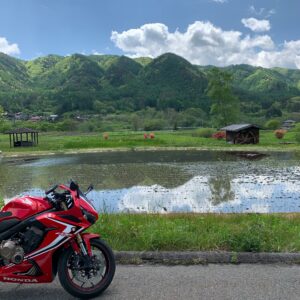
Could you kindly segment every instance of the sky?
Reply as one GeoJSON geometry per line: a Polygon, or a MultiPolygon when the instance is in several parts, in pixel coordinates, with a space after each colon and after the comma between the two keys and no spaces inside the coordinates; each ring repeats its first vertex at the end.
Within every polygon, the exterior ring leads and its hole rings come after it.
{"type": "Polygon", "coordinates": [[[167,52],[171,52],[182,56],[194,64],[222,66],[245,63],[258,66],[269,67],[284,67],[300,69],[300,0],[159,0],[0,0],[0,51],[15,57],[27,60],[50,54],[56,54],[66,56],[74,53],[91,54],[111,54],[126,55],[130,57],[148,56],[155,57],[167,52]]]}

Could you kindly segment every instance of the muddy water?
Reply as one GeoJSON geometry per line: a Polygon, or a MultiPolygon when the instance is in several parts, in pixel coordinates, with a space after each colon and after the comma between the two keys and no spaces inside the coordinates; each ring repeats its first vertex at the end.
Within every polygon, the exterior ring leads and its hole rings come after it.
{"type": "Polygon", "coordinates": [[[176,212],[300,212],[300,155],[296,153],[274,153],[270,155],[263,155],[222,152],[196,151],[147,151],[145,152],[134,152],[79,154],[33,158],[3,158],[0,162],[0,197],[4,197],[7,201],[16,195],[27,194],[42,195],[44,190],[57,183],[66,183],[71,178],[77,180],[84,190],[91,182],[96,188],[89,196],[99,211],[116,212],[157,212],[161,213],[176,212]]]}

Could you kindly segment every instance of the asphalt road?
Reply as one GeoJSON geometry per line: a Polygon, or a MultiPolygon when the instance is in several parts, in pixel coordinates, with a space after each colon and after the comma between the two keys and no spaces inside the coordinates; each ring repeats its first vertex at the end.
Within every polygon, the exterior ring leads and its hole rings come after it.
{"type": "MultiPolygon", "coordinates": [[[[210,299],[230,300],[261,299],[265,300],[270,299],[275,300],[279,299],[290,300],[296,300],[300,299],[300,266],[266,265],[219,265],[197,266],[118,266],[115,277],[113,282],[106,292],[99,299],[124,299],[128,300],[139,299],[145,300],[150,299],[158,300],[161,299],[195,299],[199,300],[210,299]]],[[[23,285],[0,283],[0,299],[10,300],[25,299],[38,300],[57,299],[74,299],[65,292],[60,286],[57,280],[53,283],[41,285],[23,285]]]]}

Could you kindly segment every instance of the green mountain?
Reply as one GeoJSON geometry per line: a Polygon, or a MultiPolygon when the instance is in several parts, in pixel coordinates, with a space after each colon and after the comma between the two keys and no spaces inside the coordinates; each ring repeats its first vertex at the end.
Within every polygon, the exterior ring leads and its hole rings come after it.
{"type": "Polygon", "coordinates": [[[119,86],[124,85],[133,80],[136,79],[142,67],[140,64],[129,58],[125,56],[121,56],[113,62],[110,65],[106,70],[105,75],[106,81],[107,79],[109,83],[114,86],[119,86]]]}
{"type": "Polygon", "coordinates": [[[23,61],[14,58],[4,54],[0,52],[0,92],[10,92],[23,89],[29,84],[30,79],[27,72],[27,69],[23,61]]]}
{"type": "MultiPolygon", "coordinates": [[[[299,94],[300,86],[299,78],[300,74],[300,70],[293,70],[278,68],[269,69],[242,64],[243,65],[234,65],[223,68],[226,71],[232,74],[233,78],[233,85],[237,93],[245,96],[251,99],[261,99],[269,97],[273,100],[278,100],[295,94],[299,94]]],[[[207,67],[200,67],[204,72],[208,72],[212,65],[207,67]]]]}
{"type": "Polygon", "coordinates": [[[66,57],[50,56],[39,58],[26,64],[28,69],[28,73],[33,83],[32,87],[36,87],[46,89],[54,89],[63,90],[67,89],[77,91],[75,90],[88,89],[96,89],[100,88],[100,80],[104,73],[97,63],[91,60],[86,56],[78,54],[66,57]]]}
{"type": "MultiPolygon", "coordinates": [[[[33,112],[56,112],[61,113],[80,110],[81,111],[102,112],[104,108],[109,107],[111,111],[136,111],[149,107],[153,107],[159,110],[170,108],[177,110],[185,110],[189,108],[201,108],[206,114],[209,110],[209,100],[206,94],[208,82],[208,73],[213,66],[199,66],[193,65],[183,58],[174,54],[167,53],[154,59],[144,57],[132,59],[126,56],[108,55],[86,55],[76,54],[66,57],[55,55],[50,55],[29,61],[22,61],[0,53],[0,104],[8,111],[20,111],[29,110],[33,112]]],[[[235,65],[221,68],[232,74],[234,92],[241,99],[242,109],[245,113],[271,109],[275,105],[281,109],[290,111],[294,108],[299,107],[298,101],[300,94],[300,70],[293,70],[281,68],[268,69],[246,65],[235,65]]]]}
{"type": "Polygon", "coordinates": [[[186,60],[174,54],[169,53],[162,55],[152,61],[144,67],[140,74],[140,79],[143,85],[143,90],[149,99],[156,102],[152,104],[160,109],[164,109],[169,107],[177,109],[182,109],[194,106],[201,107],[201,100],[205,101],[205,92],[208,82],[205,74],[202,72],[195,66],[191,64],[186,60]]]}
{"type": "Polygon", "coordinates": [[[143,66],[143,67],[150,63],[152,60],[152,58],[146,57],[138,57],[140,58],[135,58],[134,60],[143,66]]]}

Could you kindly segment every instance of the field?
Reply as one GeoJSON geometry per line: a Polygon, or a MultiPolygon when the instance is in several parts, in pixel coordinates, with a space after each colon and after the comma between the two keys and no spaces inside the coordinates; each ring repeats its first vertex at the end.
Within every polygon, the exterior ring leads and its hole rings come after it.
{"type": "MultiPolygon", "coordinates": [[[[103,214],[91,230],[100,233],[105,240],[116,250],[134,250],[139,251],[150,250],[154,251],[175,250],[179,251],[183,250],[194,251],[216,250],[237,251],[295,252],[300,251],[300,219],[299,214],[166,214],[162,215],[150,214],[103,214]]],[[[260,131],[260,143],[256,145],[229,145],[223,140],[217,140],[210,138],[196,137],[194,131],[161,131],[155,133],[155,139],[144,139],[144,132],[114,132],[108,133],[108,140],[103,139],[103,133],[94,134],[64,133],[41,133],[39,146],[28,148],[9,148],[9,140],[7,135],[0,135],[0,148],[4,155],[20,155],[70,152],[101,151],[102,149],[113,150],[155,149],[160,148],[191,148],[217,150],[278,151],[295,151],[300,150],[300,145],[296,141],[295,132],[288,132],[282,141],[277,139],[272,131],[260,131]]]]}
{"type": "Polygon", "coordinates": [[[105,214],[100,216],[99,220],[90,231],[99,232],[105,240],[112,246],[114,250],[159,251],[169,250],[178,251],[203,251],[216,250],[262,252],[300,252],[300,221],[299,214],[172,214],[168,215],[146,214],[105,214]]]}
{"type": "Polygon", "coordinates": [[[21,153],[52,152],[64,152],[77,151],[81,152],[93,150],[110,149],[123,149],[132,150],[150,148],[148,149],[163,148],[183,148],[190,147],[202,149],[219,150],[229,150],[272,151],[279,151],[300,150],[300,144],[296,143],[295,132],[288,132],[282,140],[277,139],[272,131],[261,131],[260,136],[260,143],[256,145],[232,145],[228,144],[223,140],[218,140],[210,138],[199,137],[195,136],[195,131],[162,131],[154,132],[155,136],[153,139],[148,138],[144,139],[144,132],[135,132],[130,131],[126,132],[109,132],[107,141],[103,136],[103,133],[63,133],[59,132],[47,133],[40,133],[39,138],[39,145],[35,147],[10,148],[8,135],[0,134],[0,149],[4,154],[9,155],[21,153]]]}

